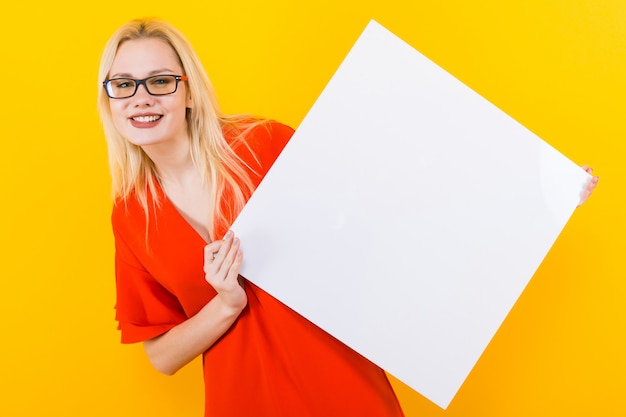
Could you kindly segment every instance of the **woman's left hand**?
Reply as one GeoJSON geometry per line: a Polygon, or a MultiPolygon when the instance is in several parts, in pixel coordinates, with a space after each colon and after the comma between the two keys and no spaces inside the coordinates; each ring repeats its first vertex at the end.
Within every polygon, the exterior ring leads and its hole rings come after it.
{"type": "MultiPolygon", "coordinates": [[[[599,180],[599,176],[593,176],[589,181],[586,186],[581,195],[580,200],[578,206],[581,206],[590,196],[593,191],[597,185],[599,180]]],[[[585,165],[581,166],[588,174],[592,175],[593,169],[585,165]]]]}

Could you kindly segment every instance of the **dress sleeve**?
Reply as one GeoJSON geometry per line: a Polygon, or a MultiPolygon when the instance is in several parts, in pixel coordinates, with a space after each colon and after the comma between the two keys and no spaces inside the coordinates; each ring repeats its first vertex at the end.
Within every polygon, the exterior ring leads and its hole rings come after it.
{"type": "Polygon", "coordinates": [[[114,224],[115,252],[116,295],[116,318],[121,335],[121,343],[134,343],[150,339],[166,332],[186,319],[183,309],[177,298],[157,281],[153,277],[142,264],[120,232],[114,224]]]}

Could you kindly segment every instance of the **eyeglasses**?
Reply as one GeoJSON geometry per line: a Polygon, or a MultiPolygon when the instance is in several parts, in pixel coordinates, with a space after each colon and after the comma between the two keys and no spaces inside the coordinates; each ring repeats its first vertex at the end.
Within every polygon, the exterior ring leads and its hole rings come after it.
{"type": "Polygon", "coordinates": [[[187,81],[189,77],[182,75],[156,75],[143,79],[119,78],[110,79],[103,82],[103,86],[108,96],[113,99],[122,99],[131,97],[135,95],[139,86],[143,84],[146,90],[150,95],[157,96],[172,94],[177,91],[179,81],[187,81]]]}

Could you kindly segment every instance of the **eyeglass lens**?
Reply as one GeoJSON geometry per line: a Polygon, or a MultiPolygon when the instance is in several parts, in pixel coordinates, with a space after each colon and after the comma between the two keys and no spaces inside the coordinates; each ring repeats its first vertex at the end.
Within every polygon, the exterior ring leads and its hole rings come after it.
{"type": "Polygon", "coordinates": [[[139,84],[144,84],[148,92],[153,95],[164,95],[174,93],[177,88],[177,77],[173,75],[159,75],[150,77],[144,80],[125,79],[121,78],[109,80],[107,83],[107,91],[111,97],[118,98],[124,98],[134,96],[139,84]]]}

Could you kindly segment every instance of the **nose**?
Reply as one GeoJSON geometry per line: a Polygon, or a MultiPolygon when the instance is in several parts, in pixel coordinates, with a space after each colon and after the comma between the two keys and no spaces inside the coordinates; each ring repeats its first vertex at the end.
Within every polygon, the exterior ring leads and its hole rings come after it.
{"type": "Polygon", "coordinates": [[[148,93],[147,89],[144,83],[142,83],[138,85],[137,90],[132,98],[134,99],[136,105],[138,104],[142,104],[147,102],[151,102],[153,101],[153,97],[152,95],[148,93]]]}

